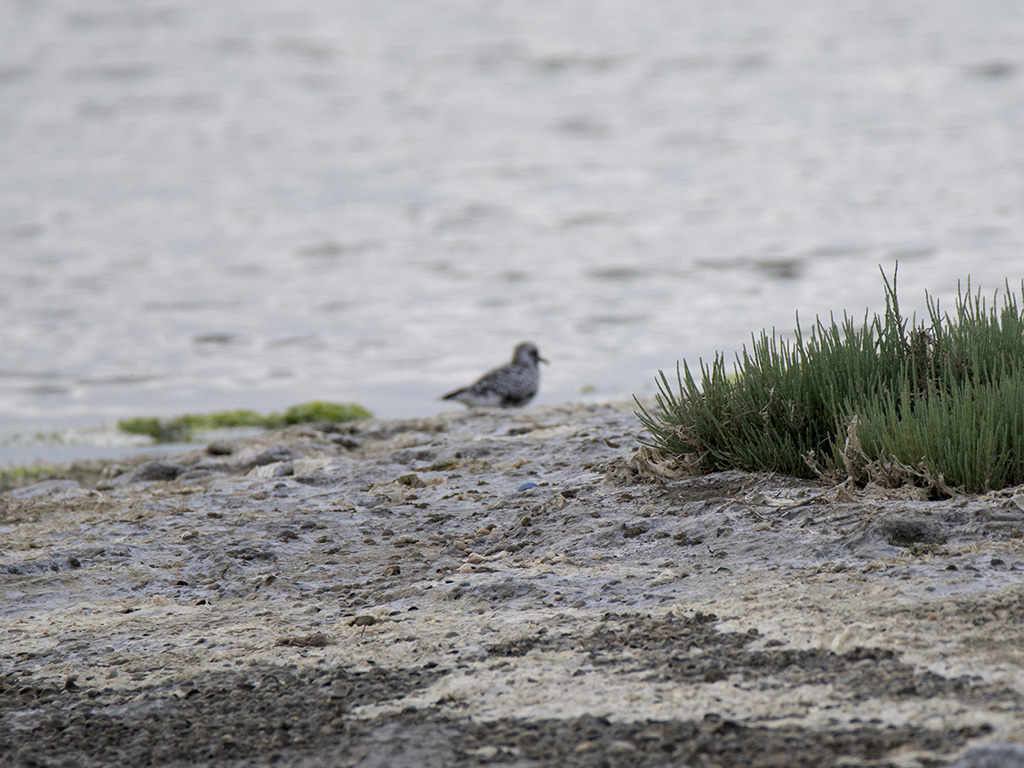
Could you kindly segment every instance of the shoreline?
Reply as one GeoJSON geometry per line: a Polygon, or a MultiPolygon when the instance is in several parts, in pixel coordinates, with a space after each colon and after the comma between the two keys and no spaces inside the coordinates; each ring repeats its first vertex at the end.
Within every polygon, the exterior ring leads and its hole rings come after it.
{"type": "Polygon", "coordinates": [[[112,762],[196,765],[613,765],[729,764],[737,755],[760,756],[757,765],[946,765],[971,746],[1024,740],[1024,608],[1024,497],[1015,490],[929,502],[862,493],[851,497],[819,483],[740,472],[669,478],[636,454],[639,423],[631,403],[542,406],[515,411],[449,412],[425,418],[312,425],[221,441],[102,476],[96,485],[51,480],[0,495],[2,612],[0,766],[74,758],[86,766],[112,762]],[[173,725],[154,725],[155,711],[173,725]]]}

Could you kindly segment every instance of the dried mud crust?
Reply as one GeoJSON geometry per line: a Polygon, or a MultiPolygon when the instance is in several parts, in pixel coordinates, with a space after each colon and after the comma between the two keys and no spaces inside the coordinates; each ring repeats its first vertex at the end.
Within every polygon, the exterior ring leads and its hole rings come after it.
{"type": "Polygon", "coordinates": [[[138,467],[110,467],[91,482],[54,479],[0,497],[0,765],[585,766],[942,766],[991,741],[1024,741],[1024,546],[1024,496],[1016,491],[931,503],[735,471],[693,478],[636,446],[640,428],[629,406],[566,406],[445,415],[429,419],[299,428],[214,445],[138,467]]]}
{"type": "MultiPolygon", "coordinates": [[[[908,749],[939,755],[991,730],[986,726],[950,730],[875,722],[829,728],[775,727],[745,724],[710,711],[697,720],[614,722],[604,715],[535,720],[508,718],[474,723],[469,713],[407,708],[390,715],[363,719],[352,713],[360,706],[396,699],[433,683],[449,672],[431,664],[419,669],[302,669],[297,665],[252,664],[237,672],[214,673],[130,692],[66,680],[62,686],[35,683],[12,672],[0,677],[0,715],[7,727],[0,734],[0,763],[25,766],[178,765],[317,765],[464,766],[514,764],[520,766],[611,766],[746,765],[765,767],[887,766],[886,757],[908,749]]],[[[597,664],[623,664],[623,654],[634,648],[644,652],[627,660],[622,675],[648,669],[660,678],[715,683],[728,674],[776,685],[797,685],[825,674],[865,695],[985,695],[984,685],[914,672],[898,662],[892,652],[860,649],[843,655],[777,650],[753,653],[744,649],[759,633],[716,632],[715,617],[705,614],[659,621],[641,615],[606,615],[599,628],[581,642],[582,648],[597,664]],[[782,681],[775,675],[780,669],[792,674],[782,681]],[[694,647],[703,651],[693,664],[694,647]]],[[[542,636],[540,641],[491,649],[494,655],[517,655],[552,642],[542,636]]],[[[1014,693],[995,691],[994,696],[1019,706],[1014,693]]]]}
{"type": "Polygon", "coordinates": [[[874,767],[888,765],[883,758],[909,746],[937,751],[956,749],[970,734],[939,732],[910,726],[894,727],[864,726],[810,732],[798,727],[750,727],[712,714],[697,722],[613,722],[603,717],[583,716],[561,720],[532,721],[509,719],[483,723],[447,715],[410,710],[387,718],[339,723],[329,720],[331,710],[265,707],[251,712],[249,703],[226,694],[220,701],[232,711],[212,714],[190,704],[113,728],[107,719],[72,713],[67,724],[49,723],[47,728],[63,727],[65,733],[7,754],[16,764],[62,766],[184,764],[235,766],[265,765],[386,766],[393,768],[436,768],[486,765],[650,767],[690,765],[709,766],[745,765],[760,768],[828,768],[836,765],[874,767]],[[189,718],[201,714],[209,719],[201,727],[189,718]]]}
{"type": "Polygon", "coordinates": [[[747,647],[761,635],[754,627],[744,632],[720,632],[715,627],[717,616],[698,613],[691,617],[609,616],[581,645],[595,664],[618,664],[624,652],[633,650],[626,665],[645,672],[649,679],[714,682],[734,676],[746,683],[790,688],[798,686],[827,684],[843,695],[856,700],[918,696],[922,697],[947,696],[966,702],[999,702],[1003,707],[1024,713],[1024,696],[1006,686],[987,685],[978,679],[965,676],[949,679],[928,670],[919,670],[901,661],[898,653],[890,649],[856,647],[847,653],[837,653],[818,648],[798,649],[780,647],[780,643],[772,643],[757,651],[747,647]]]}

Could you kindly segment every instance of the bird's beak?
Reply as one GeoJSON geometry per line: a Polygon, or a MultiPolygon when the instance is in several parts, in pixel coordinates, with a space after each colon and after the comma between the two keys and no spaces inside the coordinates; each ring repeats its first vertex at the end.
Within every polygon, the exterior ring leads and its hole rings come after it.
{"type": "Polygon", "coordinates": [[[550,361],[543,357],[539,355],[538,356],[538,361],[546,364],[550,364],[550,361]]]}

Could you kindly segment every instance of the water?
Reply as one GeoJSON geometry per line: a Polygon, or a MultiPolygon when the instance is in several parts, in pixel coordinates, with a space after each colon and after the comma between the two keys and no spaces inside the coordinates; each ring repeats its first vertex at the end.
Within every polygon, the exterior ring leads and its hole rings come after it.
{"type": "MultiPolygon", "coordinates": [[[[436,397],[508,358],[515,343],[533,339],[550,360],[537,402],[650,394],[657,369],[738,348],[763,327],[791,330],[795,316],[882,308],[880,265],[889,273],[897,259],[904,308],[922,311],[925,290],[948,301],[966,276],[989,292],[1024,279],[1024,6],[1014,0],[859,2],[565,1],[296,2],[179,0],[0,0],[0,436],[0,464],[27,456],[10,436],[115,422],[116,418],[244,407],[275,411],[311,399],[359,402],[382,417],[424,415],[452,407],[436,397]]],[[[32,456],[52,455],[43,440],[32,456]]]]}

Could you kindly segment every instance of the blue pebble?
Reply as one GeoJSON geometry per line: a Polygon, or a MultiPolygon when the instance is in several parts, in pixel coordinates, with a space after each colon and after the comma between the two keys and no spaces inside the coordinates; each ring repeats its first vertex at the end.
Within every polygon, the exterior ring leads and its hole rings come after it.
{"type": "Polygon", "coordinates": [[[521,491],[540,486],[539,484],[534,482],[526,482],[519,486],[518,491],[521,491]]]}

